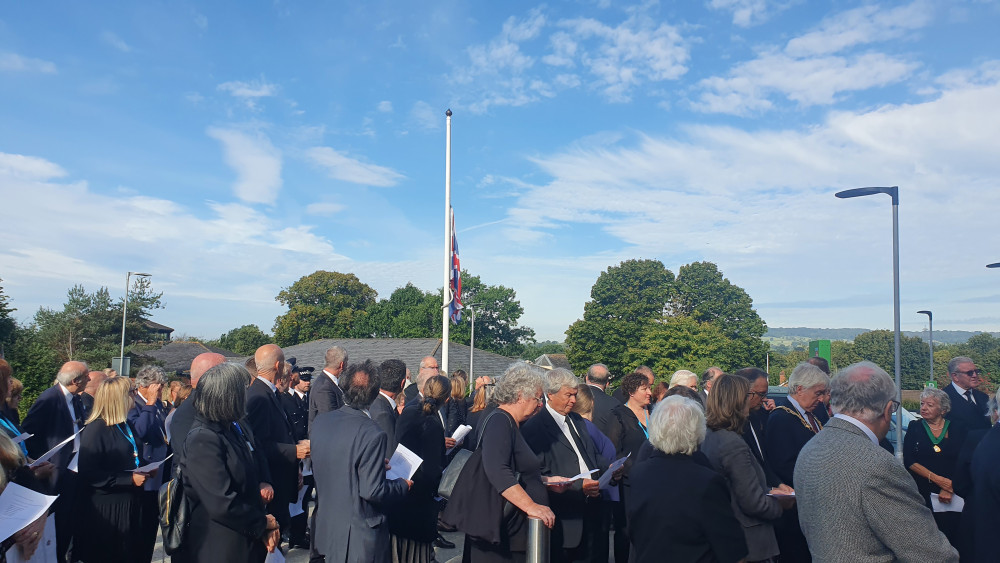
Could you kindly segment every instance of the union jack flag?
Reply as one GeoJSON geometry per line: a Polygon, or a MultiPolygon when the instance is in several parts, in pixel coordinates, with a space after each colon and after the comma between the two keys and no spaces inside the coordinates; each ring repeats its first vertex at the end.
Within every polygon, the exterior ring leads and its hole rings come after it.
{"type": "Polygon", "coordinates": [[[450,295],[449,314],[453,323],[458,324],[461,320],[461,312],[463,308],[461,296],[460,261],[454,222],[454,212],[452,208],[451,213],[451,271],[449,287],[450,295]]]}

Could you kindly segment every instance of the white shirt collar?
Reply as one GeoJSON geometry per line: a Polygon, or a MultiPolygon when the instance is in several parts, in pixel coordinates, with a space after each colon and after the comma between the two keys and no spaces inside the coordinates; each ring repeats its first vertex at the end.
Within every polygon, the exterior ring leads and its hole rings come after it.
{"type": "Polygon", "coordinates": [[[397,405],[394,399],[388,395],[382,390],[380,388],[379,392],[382,396],[386,398],[390,404],[391,408],[396,409],[397,405]]]}
{"type": "Polygon", "coordinates": [[[566,415],[561,415],[556,411],[546,402],[546,408],[569,443],[576,454],[578,459],[578,463],[581,473],[586,473],[589,469],[588,465],[582,456],[571,433],[566,415]]]}
{"type": "Polygon", "coordinates": [[[69,389],[62,384],[61,383],[57,383],[62,393],[67,400],[70,400],[74,394],[68,390],[69,389]]]}
{"type": "Polygon", "coordinates": [[[304,397],[304,393],[294,388],[289,388],[289,393],[292,394],[296,395],[299,399],[303,399],[304,397]]]}
{"type": "Polygon", "coordinates": [[[971,390],[972,389],[968,390],[963,389],[959,386],[953,381],[951,385],[955,390],[958,394],[961,397],[966,400],[965,395],[966,392],[971,390]]]}
{"type": "Polygon", "coordinates": [[[256,379],[257,379],[263,382],[270,388],[272,392],[276,392],[276,387],[273,383],[258,375],[256,379]]]}
{"type": "Polygon", "coordinates": [[[339,387],[339,378],[328,371],[324,369],[323,372],[325,374],[339,387]]]}
{"type": "Polygon", "coordinates": [[[862,430],[875,445],[879,444],[878,439],[870,428],[860,421],[850,416],[838,413],[834,415],[834,418],[842,419],[856,426],[862,430]]]}

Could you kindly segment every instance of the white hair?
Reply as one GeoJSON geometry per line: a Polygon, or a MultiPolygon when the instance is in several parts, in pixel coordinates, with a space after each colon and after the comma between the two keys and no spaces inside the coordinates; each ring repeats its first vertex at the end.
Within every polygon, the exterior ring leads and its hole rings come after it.
{"type": "Polygon", "coordinates": [[[572,389],[577,389],[580,385],[580,380],[570,371],[564,368],[555,368],[545,373],[545,394],[550,395],[558,393],[564,387],[568,387],[572,389]]]}
{"type": "Polygon", "coordinates": [[[669,382],[669,388],[671,388],[679,385],[688,386],[693,379],[696,383],[698,380],[698,376],[694,373],[688,370],[678,370],[673,373],[669,382]]]}
{"type": "Polygon", "coordinates": [[[793,395],[805,389],[808,389],[820,384],[829,386],[830,378],[818,367],[807,362],[801,362],[796,366],[788,380],[788,394],[793,395]]]}
{"type": "Polygon", "coordinates": [[[703,410],[695,401],[675,394],[658,402],[649,418],[649,440],[655,448],[666,454],[679,454],[691,455],[696,451],[706,436],[706,422],[703,410]]]}
{"type": "Polygon", "coordinates": [[[844,414],[865,422],[871,423],[881,416],[888,402],[896,397],[896,388],[890,376],[881,368],[871,362],[863,361],[845,367],[831,381],[831,407],[835,413],[844,414]]]}

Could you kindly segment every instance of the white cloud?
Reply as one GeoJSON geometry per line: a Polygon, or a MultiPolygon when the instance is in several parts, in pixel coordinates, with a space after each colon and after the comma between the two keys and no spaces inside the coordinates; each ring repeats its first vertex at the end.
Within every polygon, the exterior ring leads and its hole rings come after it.
{"type": "Polygon", "coordinates": [[[389,101],[380,101],[377,106],[377,111],[384,113],[392,113],[393,109],[393,104],[389,101]]]}
{"type": "Polygon", "coordinates": [[[126,42],[113,32],[109,31],[104,31],[100,36],[102,41],[106,44],[124,53],[132,52],[132,48],[126,42]]]}
{"type": "Polygon", "coordinates": [[[15,53],[4,52],[0,52],[0,71],[23,72],[35,72],[49,74],[56,73],[56,65],[51,62],[22,56],[15,53]]]}
{"type": "Polygon", "coordinates": [[[264,78],[247,82],[243,81],[232,81],[223,83],[218,85],[217,90],[222,91],[229,92],[232,96],[240,98],[257,98],[274,96],[277,92],[277,85],[267,82],[264,78]]]}
{"type": "Polygon", "coordinates": [[[0,176],[7,176],[25,179],[42,181],[66,176],[66,172],[58,165],[42,158],[16,154],[0,153],[0,176]]]}
{"type": "Polygon", "coordinates": [[[421,129],[427,131],[439,130],[442,126],[444,121],[444,111],[439,112],[428,103],[421,100],[415,102],[410,112],[410,119],[421,129]]]}
{"type": "Polygon", "coordinates": [[[762,23],[768,19],[776,12],[784,9],[788,3],[780,3],[773,0],[711,0],[707,3],[711,9],[733,12],[733,24],[742,27],[748,27],[762,23]]]}
{"type": "Polygon", "coordinates": [[[282,167],[282,154],[271,143],[267,137],[260,133],[252,133],[231,129],[212,127],[207,130],[207,134],[222,144],[225,162],[237,173],[237,180],[233,187],[234,194],[244,202],[272,204],[275,202],[282,187],[281,171],[282,167]]]}
{"type": "Polygon", "coordinates": [[[789,40],[783,49],[771,48],[762,50],[755,59],[735,64],[725,76],[715,76],[701,80],[697,85],[701,92],[691,106],[700,111],[744,115],[773,108],[775,95],[798,103],[800,107],[834,104],[839,99],[838,94],[894,84],[911,76],[921,65],[906,58],[877,52],[843,53],[851,48],[901,38],[908,32],[926,25],[931,21],[932,6],[919,0],[908,5],[886,10],[876,6],[866,6],[837,14],[824,19],[815,30],[789,40]]]}
{"type": "Polygon", "coordinates": [[[314,163],[326,169],[328,175],[332,178],[344,181],[363,185],[383,187],[393,186],[406,177],[390,168],[373,164],[365,163],[350,157],[329,147],[314,147],[306,151],[306,156],[314,163]]]}
{"type": "Polygon", "coordinates": [[[305,211],[307,214],[312,215],[328,216],[338,213],[346,208],[344,205],[330,202],[316,202],[307,205],[305,211]]]}
{"type": "Polygon", "coordinates": [[[208,25],[208,18],[204,15],[200,13],[196,13],[193,20],[196,26],[203,31],[207,29],[208,25]]]}

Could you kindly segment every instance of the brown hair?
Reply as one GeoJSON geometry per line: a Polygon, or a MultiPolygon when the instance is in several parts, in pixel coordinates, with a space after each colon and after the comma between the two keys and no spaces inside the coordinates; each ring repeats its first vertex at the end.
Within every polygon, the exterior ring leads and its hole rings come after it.
{"type": "Polygon", "coordinates": [[[191,385],[185,384],[181,384],[177,389],[175,393],[175,399],[173,404],[174,408],[179,407],[185,400],[189,398],[191,394],[193,389],[191,385]]]}
{"type": "Polygon", "coordinates": [[[716,378],[707,399],[706,410],[706,425],[713,430],[725,429],[742,434],[747,418],[746,406],[750,389],[750,382],[743,377],[723,374],[716,378]]]}
{"type": "Polygon", "coordinates": [[[659,382],[652,390],[652,402],[654,403],[659,401],[665,397],[667,392],[670,388],[668,382],[659,382]]]}
{"type": "Polygon", "coordinates": [[[430,415],[436,413],[445,403],[451,393],[451,384],[449,380],[442,376],[432,376],[425,382],[423,390],[424,400],[423,398],[422,410],[425,415],[430,415]]]}
{"type": "Polygon", "coordinates": [[[5,399],[8,395],[10,382],[12,371],[11,367],[5,359],[0,358],[0,393],[2,393],[1,397],[5,399]]]}
{"type": "Polygon", "coordinates": [[[11,400],[14,396],[22,394],[23,390],[23,383],[19,379],[15,378],[11,378],[9,388],[8,394],[6,399],[6,403],[9,408],[13,408],[13,405],[11,404],[11,400]]]}
{"type": "Polygon", "coordinates": [[[451,399],[456,400],[461,399],[465,397],[468,384],[468,382],[463,370],[458,370],[450,377],[451,389],[451,399]]]}
{"type": "Polygon", "coordinates": [[[577,390],[576,402],[572,410],[582,416],[587,414],[592,413],[594,405],[594,397],[592,389],[589,385],[580,385],[577,390]]]}
{"type": "Polygon", "coordinates": [[[649,379],[645,374],[638,372],[634,372],[625,376],[621,384],[623,395],[626,399],[630,398],[637,391],[644,386],[649,387],[649,379]]]}
{"type": "Polygon", "coordinates": [[[478,412],[484,410],[490,401],[492,396],[495,383],[488,383],[480,387],[475,394],[472,406],[470,407],[469,412],[472,413],[478,412]]]}

